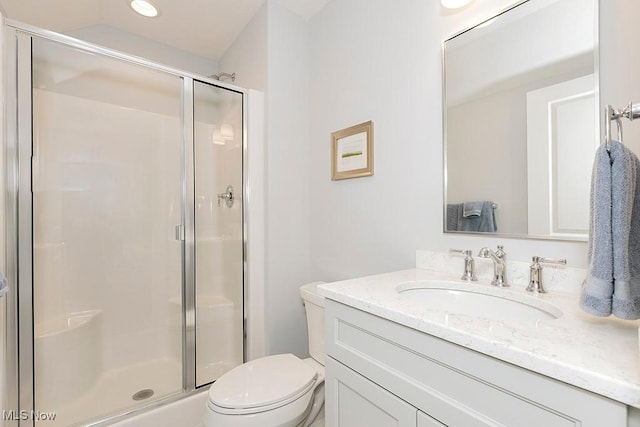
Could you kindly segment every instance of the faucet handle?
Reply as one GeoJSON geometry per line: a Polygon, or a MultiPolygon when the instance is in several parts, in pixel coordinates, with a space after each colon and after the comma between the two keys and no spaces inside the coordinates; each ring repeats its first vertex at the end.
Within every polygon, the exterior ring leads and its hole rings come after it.
{"type": "Polygon", "coordinates": [[[472,253],[471,250],[452,249],[449,249],[449,253],[450,255],[454,254],[458,255],[471,256],[472,253]]]}
{"type": "Polygon", "coordinates": [[[472,254],[472,250],[449,249],[449,254],[457,254],[465,256],[464,262],[465,262],[464,268],[464,272],[461,279],[467,281],[476,281],[478,280],[475,274],[474,260],[472,254]]]}
{"type": "Polygon", "coordinates": [[[533,256],[532,258],[532,262],[535,263],[553,264],[560,265],[566,265],[568,260],[564,259],[556,259],[541,257],[533,256]]]}
{"type": "Polygon", "coordinates": [[[541,273],[542,269],[541,263],[548,264],[567,265],[567,259],[556,259],[533,256],[532,259],[532,263],[530,267],[530,281],[528,286],[526,289],[527,291],[537,293],[547,293],[543,286],[542,281],[542,277],[541,273]]]}

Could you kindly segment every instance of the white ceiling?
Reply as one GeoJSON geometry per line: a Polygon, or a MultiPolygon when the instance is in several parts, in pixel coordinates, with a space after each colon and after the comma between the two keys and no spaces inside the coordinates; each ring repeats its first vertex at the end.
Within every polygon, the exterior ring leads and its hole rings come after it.
{"type": "MultiPolygon", "coordinates": [[[[0,6],[8,18],[57,32],[63,33],[97,25],[105,25],[180,49],[203,58],[218,60],[260,8],[267,0],[153,0],[160,10],[160,16],[153,19],[143,17],[131,11],[128,0],[0,0],[0,6]]],[[[307,20],[324,7],[329,0],[273,0],[307,20]]]]}

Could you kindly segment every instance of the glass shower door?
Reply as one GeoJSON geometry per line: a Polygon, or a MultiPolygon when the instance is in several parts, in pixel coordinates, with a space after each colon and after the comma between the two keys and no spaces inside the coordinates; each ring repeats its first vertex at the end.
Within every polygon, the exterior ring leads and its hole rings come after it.
{"type": "Polygon", "coordinates": [[[32,199],[33,207],[33,297],[35,410],[56,412],[56,420],[36,424],[55,426],[80,425],[182,391],[182,335],[183,243],[176,235],[176,226],[183,224],[183,187],[182,78],[111,57],[89,53],[34,36],[32,48],[33,64],[32,110],[33,122],[32,199]]]}
{"type": "Polygon", "coordinates": [[[212,382],[225,372],[243,362],[243,220],[242,179],[243,127],[242,94],[197,81],[194,85],[195,218],[196,290],[196,385],[200,386],[212,382]]]}

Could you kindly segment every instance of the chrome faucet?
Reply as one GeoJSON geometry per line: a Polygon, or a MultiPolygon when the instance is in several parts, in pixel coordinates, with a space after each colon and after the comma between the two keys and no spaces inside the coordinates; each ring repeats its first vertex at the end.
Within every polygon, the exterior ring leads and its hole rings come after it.
{"type": "Polygon", "coordinates": [[[479,251],[478,256],[484,258],[491,258],[494,263],[494,278],[491,284],[495,286],[503,287],[507,287],[509,286],[506,279],[506,253],[503,246],[499,245],[497,247],[497,251],[493,251],[487,247],[484,247],[479,251]]]}
{"type": "Polygon", "coordinates": [[[566,265],[567,263],[566,259],[553,259],[535,256],[532,256],[532,263],[530,266],[530,279],[528,287],[526,289],[527,291],[535,293],[545,293],[547,292],[543,286],[542,281],[542,268],[541,263],[549,264],[566,265]]]}
{"type": "Polygon", "coordinates": [[[474,261],[471,250],[450,249],[449,252],[451,254],[459,254],[465,256],[464,263],[465,261],[464,268],[464,272],[460,280],[471,281],[476,281],[478,280],[475,274],[474,261]]]}

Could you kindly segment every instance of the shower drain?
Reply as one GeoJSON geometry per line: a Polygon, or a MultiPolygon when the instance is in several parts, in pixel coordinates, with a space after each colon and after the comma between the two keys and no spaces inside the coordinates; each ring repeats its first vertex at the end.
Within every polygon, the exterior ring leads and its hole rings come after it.
{"type": "Polygon", "coordinates": [[[144,389],[137,392],[132,395],[132,399],[136,401],[144,400],[149,398],[154,395],[154,391],[151,389],[144,389]]]}

